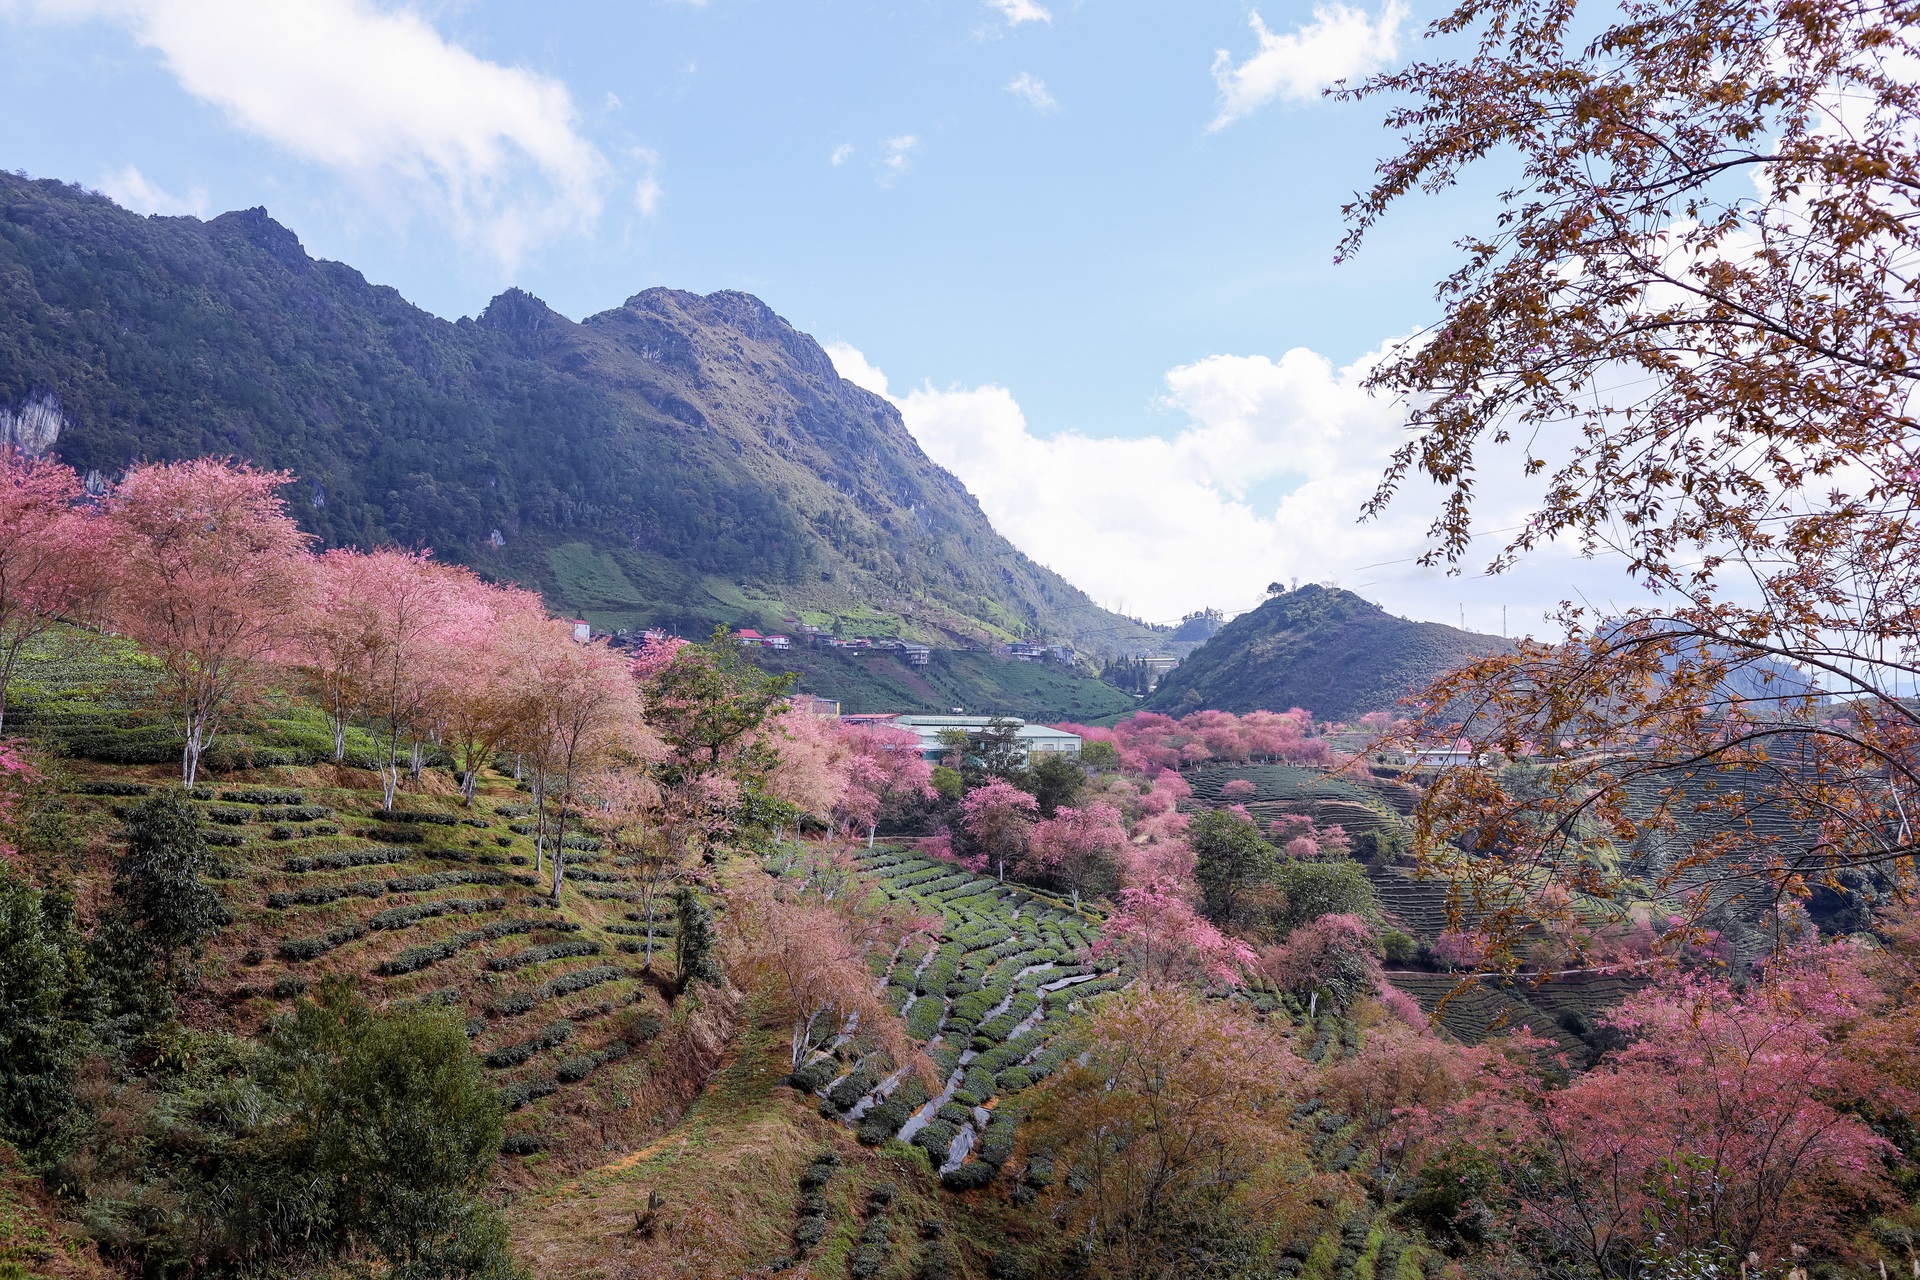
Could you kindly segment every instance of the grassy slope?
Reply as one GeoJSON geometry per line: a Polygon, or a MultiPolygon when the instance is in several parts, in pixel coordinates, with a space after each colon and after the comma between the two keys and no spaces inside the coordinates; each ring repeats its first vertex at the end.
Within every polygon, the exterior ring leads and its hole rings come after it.
{"type": "Polygon", "coordinates": [[[1351,592],[1312,585],[1267,600],[1261,607],[1235,618],[1163,679],[1145,706],[1177,716],[1203,708],[1235,712],[1305,708],[1323,720],[1351,721],[1370,711],[1395,710],[1399,700],[1472,657],[1500,650],[1508,643],[1499,638],[1394,617],[1351,592]]]}
{"type": "Polygon", "coordinates": [[[891,653],[860,653],[822,648],[800,648],[783,655],[765,651],[754,656],[767,670],[798,673],[800,690],[839,700],[845,713],[900,711],[944,713],[961,706],[970,714],[1003,713],[1038,722],[1107,723],[1131,712],[1137,705],[1133,697],[1103,682],[1047,664],[1018,662],[979,651],[935,651],[927,668],[913,668],[891,653]]]}

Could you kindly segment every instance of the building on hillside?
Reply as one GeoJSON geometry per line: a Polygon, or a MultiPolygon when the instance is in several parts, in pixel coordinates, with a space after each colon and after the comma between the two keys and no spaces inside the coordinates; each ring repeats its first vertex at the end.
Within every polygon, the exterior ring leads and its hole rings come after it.
{"type": "Polygon", "coordinates": [[[761,647],[767,638],[756,630],[744,628],[734,632],[734,637],[739,644],[748,647],[761,647]]]}
{"type": "Polygon", "coordinates": [[[1041,725],[1030,725],[1020,718],[960,715],[895,714],[842,716],[843,722],[884,724],[914,733],[920,740],[920,752],[927,760],[937,760],[948,752],[941,735],[952,732],[975,733],[988,729],[997,721],[1014,726],[1018,754],[1023,762],[1031,762],[1036,756],[1059,755],[1078,757],[1083,741],[1078,735],[1041,725]]]}
{"type": "Polygon", "coordinates": [[[576,643],[587,643],[591,637],[591,625],[585,620],[574,619],[570,621],[571,637],[576,643]]]}
{"type": "Polygon", "coordinates": [[[1047,646],[1022,642],[1015,642],[1004,646],[1001,651],[1006,657],[1019,661],[1031,662],[1036,661],[1045,661],[1049,655],[1047,646]]]}
{"type": "Polygon", "coordinates": [[[782,634],[768,634],[761,639],[764,647],[776,650],[788,650],[792,648],[790,636],[782,634]]]}
{"type": "Polygon", "coordinates": [[[1415,767],[1442,768],[1489,763],[1487,756],[1476,754],[1464,739],[1450,747],[1416,748],[1407,753],[1407,763],[1415,767]]]}
{"type": "Polygon", "coordinates": [[[910,666],[919,667],[929,666],[931,650],[928,646],[913,644],[903,644],[900,651],[902,657],[910,666]]]}
{"type": "Polygon", "coordinates": [[[1156,683],[1163,676],[1180,665],[1180,658],[1169,655],[1154,655],[1142,654],[1140,660],[1156,683]]]}

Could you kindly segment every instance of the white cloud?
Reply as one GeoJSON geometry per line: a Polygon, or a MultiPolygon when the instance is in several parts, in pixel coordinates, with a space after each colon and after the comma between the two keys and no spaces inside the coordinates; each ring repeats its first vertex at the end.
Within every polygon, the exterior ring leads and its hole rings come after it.
{"type": "Polygon", "coordinates": [[[987,4],[1001,15],[1009,25],[1016,26],[1026,22],[1036,21],[1050,24],[1052,15],[1049,10],[1033,0],[986,0],[987,4]]]}
{"type": "Polygon", "coordinates": [[[1024,100],[1037,111],[1046,112],[1058,109],[1058,104],[1047,88],[1045,82],[1022,70],[1006,87],[1007,91],[1024,100]]]}
{"type": "MultiPolygon", "coordinates": [[[[1333,581],[1381,601],[1393,612],[1457,624],[1464,601],[1470,628],[1499,631],[1502,604],[1511,605],[1511,630],[1541,629],[1541,614],[1569,593],[1569,583],[1613,583],[1619,571],[1580,571],[1562,553],[1549,552],[1527,570],[1495,579],[1453,578],[1411,563],[1425,547],[1430,509],[1409,493],[1376,522],[1356,522],[1402,432],[1402,413],[1359,386],[1380,350],[1340,369],[1313,351],[1296,347],[1276,360],[1261,356],[1213,356],[1169,371],[1161,404],[1185,419],[1171,435],[1100,437],[1067,430],[1044,438],[1033,433],[1012,393],[998,385],[940,390],[928,384],[892,397],[884,373],[848,344],[826,348],[842,378],[893,400],[927,455],[965,482],[995,526],[1021,549],[1089,592],[1096,601],[1154,621],[1171,620],[1199,607],[1251,608],[1271,580],[1333,581]]],[[[1526,486],[1488,478],[1480,513],[1485,528],[1514,523],[1526,486]]]]}
{"type": "Polygon", "coordinates": [[[886,397],[888,393],[888,381],[884,373],[869,362],[861,351],[847,343],[836,342],[826,344],[825,348],[837,372],[843,379],[879,396],[886,397]]]}
{"type": "Polygon", "coordinates": [[[836,167],[842,166],[854,153],[855,147],[850,143],[843,143],[835,148],[830,156],[830,164],[836,167]]]}
{"type": "Polygon", "coordinates": [[[622,101],[615,92],[610,91],[605,95],[604,104],[604,109],[611,111],[621,109],[623,105],[622,101]]]}
{"type": "Polygon", "coordinates": [[[635,148],[633,155],[642,167],[642,175],[635,185],[634,200],[636,209],[644,217],[652,217],[656,212],[664,190],[658,180],[659,157],[657,152],[646,148],[635,148]]]}
{"type": "Polygon", "coordinates": [[[379,9],[365,0],[41,0],[29,11],[46,19],[102,18],[124,26],[142,44],[156,50],[187,93],[221,109],[235,126],[354,182],[365,196],[397,214],[438,218],[507,265],[547,238],[586,228],[600,213],[608,163],[576,129],[578,112],[564,84],[531,71],[489,62],[444,39],[417,12],[379,9]]]}
{"type": "Polygon", "coordinates": [[[123,207],[139,213],[172,216],[188,215],[203,216],[209,211],[210,203],[204,190],[195,187],[184,197],[174,195],[150,180],[134,165],[129,164],[120,170],[107,174],[100,183],[100,190],[123,207]]]}
{"type": "Polygon", "coordinates": [[[1268,29],[1256,10],[1249,17],[1260,48],[1237,66],[1230,51],[1218,50],[1211,70],[1221,95],[1221,109],[1208,128],[1215,131],[1279,98],[1301,101],[1312,100],[1336,82],[1370,73],[1391,64],[1398,56],[1398,32],[1409,12],[1402,0],[1386,0],[1377,18],[1343,3],[1314,6],[1312,21],[1291,32],[1276,34],[1268,29]]]}
{"type": "Polygon", "coordinates": [[[911,156],[919,147],[919,140],[914,135],[904,134],[887,139],[882,146],[882,171],[879,180],[882,185],[889,186],[910,167],[911,156]]]}

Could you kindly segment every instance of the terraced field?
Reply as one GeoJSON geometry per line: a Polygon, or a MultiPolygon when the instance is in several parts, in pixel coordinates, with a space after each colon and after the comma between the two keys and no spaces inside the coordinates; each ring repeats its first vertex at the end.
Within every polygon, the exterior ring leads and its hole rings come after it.
{"type": "Polygon", "coordinates": [[[1320,825],[1340,824],[1351,837],[1365,831],[1388,832],[1398,828],[1400,815],[1411,812],[1419,793],[1406,784],[1364,776],[1351,776],[1322,769],[1282,764],[1255,765],[1211,765],[1192,768],[1183,774],[1197,801],[1214,807],[1226,802],[1221,790],[1230,782],[1242,779],[1255,785],[1254,795],[1242,801],[1250,814],[1264,825],[1283,815],[1305,815],[1320,825]]]}
{"type": "MultiPolygon", "coordinates": [[[[281,776],[306,775],[308,786],[218,785],[197,787],[191,797],[224,864],[215,882],[234,921],[220,933],[200,995],[222,1009],[230,1025],[252,1030],[329,974],[347,976],[371,1002],[427,1001],[456,1008],[513,1116],[504,1151],[524,1156],[554,1143],[591,1104],[570,1096],[609,1075],[629,1089],[645,1077],[644,1050],[670,1018],[660,975],[640,968],[646,930],[621,859],[604,859],[595,841],[573,836],[560,910],[551,905],[546,877],[535,878],[524,799],[502,778],[468,810],[453,797],[407,796],[397,811],[381,809],[378,792],[325,784],[356,770],[275,770],[281,776]]],[[[168,782],[134,780],[125,772],[73,778],[60,803],[70,821],[86,828],[168,782]]],[[[652,922],[659,963],[671,958],[674,923],[670,918],[652,922]]]]}
{"type": "Polygon", "coordinates": [[[1022,1092],[1057,1069],[1069,1052],[1059,1037],[1079,1001],[1123,985],[1126,978],[1107,961],[1088,959],[1087,950],[1098,938],[1097,916],[1025,887],[1003,884],[915,854],[881,848],[864,854],[861,867],[877,894],[943,921],[939,933],[910,950],[875,958],[876,980],[942,1075],[937,1092],[902,1070],[881,1076],[870,1063],[823,1051],[793,1077],[794,1086],[818,1095],[823,1115],[835,1115],[856,1128],[859,1141],[872,1146],[894,1138],[926,1149],[950,1189],[980,1186],[993,1179],[1013,1150],[1022,1092]]]}

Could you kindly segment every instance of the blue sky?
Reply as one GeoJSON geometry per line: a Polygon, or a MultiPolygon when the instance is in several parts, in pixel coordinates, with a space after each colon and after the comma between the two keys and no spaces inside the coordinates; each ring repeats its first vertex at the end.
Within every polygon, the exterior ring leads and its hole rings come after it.
{"type": "MultiPolygon", "coordinates": [[[[578,319],[652,285],[752,291],[827,344],[846,375],[895,397],[928,452],[958,473],[1011,538],[1106,602],[1159,621],[1202,606],[1246,608],[1272,578],[1340,581],[1400,612],[1497,630],[1503,603],[1517,632],[1570,590],[1563,556],[1504,580],[1446,580],[1403,562],[1419,552],[1422,503],[1361,530],[1351,520],[1398,433],[1395,412],[1357,392],[1354,362],[1428,321],[1452,237],[1489,213],[1486,192],[1471,187],[1401,213],[1354,263],[1333,264],[1342,202],[1390,148],[1377,106],[1326,102],[1317,91],[1333,78],[1401,63],[1429,13],[1389,0],[1314,5],[1233,0],[646,0],[534,4],[476,0],[410,6],[359,0],[0,0],[0,165],[95,186],[141,212],[204,215],[263,203],[317,255],[341,259],[444,317],[475,313],[502,287],[518,283],[578,319]]],[[[1517,513],[1520,490],[1495,488],[1489,528],[1517,513]]],[[[1597,565],[1573,567],[1597,591],[1612,587],[1597,565]]]]}

